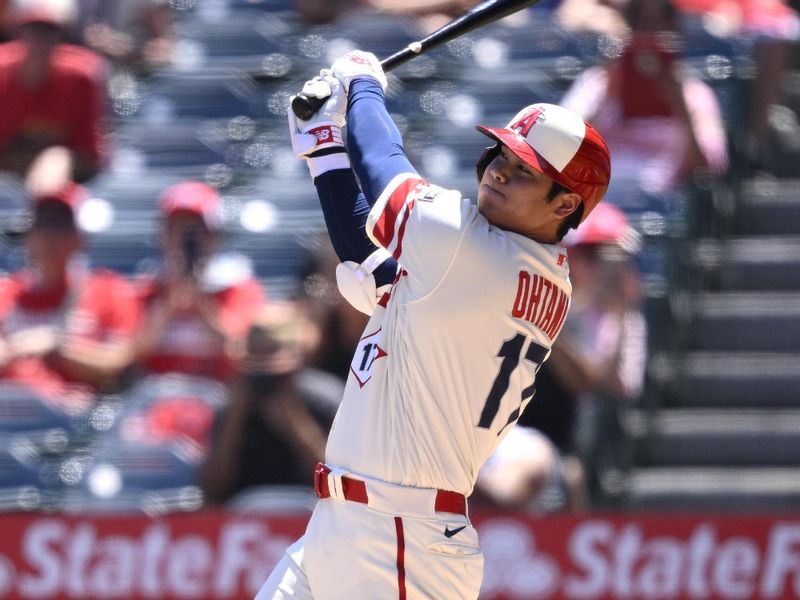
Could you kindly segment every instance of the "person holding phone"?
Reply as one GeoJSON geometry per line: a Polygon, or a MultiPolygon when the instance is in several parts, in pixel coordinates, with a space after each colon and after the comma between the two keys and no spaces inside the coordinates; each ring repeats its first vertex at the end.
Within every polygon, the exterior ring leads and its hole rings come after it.
{"type": "Polygon", "coordinates": [[[147,373],[177,372],[228,381],[237,373],[236,364],[241,355],[244,337],[259,310],[265,304],[265,295],[260,284],[253,276],[249,263],[245,257],[237,255],[234,260],[216,253],[222,231],[221,200],[216,189],[199,181],[182,181],[167,189],[161,196],[159,204],[162,221],[162,264],[160,272],[153,276],[142,277],[139,283],[140,293],[146,308],[145,320],[138,337],[133,360],[147,373]]]}

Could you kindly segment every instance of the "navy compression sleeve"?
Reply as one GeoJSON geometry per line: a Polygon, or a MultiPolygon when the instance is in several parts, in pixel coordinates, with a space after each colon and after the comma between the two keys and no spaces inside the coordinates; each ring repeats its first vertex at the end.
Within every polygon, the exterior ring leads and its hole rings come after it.
{"type": "MultiPolygon", "coordinates": [[[[337,255],[341,261],[353,261],[360,264],[377,248],[366,235],[365,226],[370,207],[360,190],[352,170],[348,169],[337,169],[320,174],[314,180],[331,242],[337,255]]],[[[373,272],[377,287],[388,284],[394,280],[398,264],[390,257],[373,272]]]]}
{"type": "MultiPolygon", "coordinates": [[[[394,177],[403,172],[417,173],[406,157],[402,144],[402,138],[386,110],[383,90],[378,82],[371,78],[362,78],[351,82],[348,110],[348,151],[354,170],[341,169],[325,172],[315,178],[314,183],[318,193],[330,238],[339,259],[343,261],[350,260],[360,263],[376,249],[365,233],[366,220],[371,206],[394,177]],[[361,184],[360,189],[353,172],[357,174],[361,184]]],[[[389,259],[374,271],[377,286],[393,282],[398,265],[393,259],[389,259]]]]}
{"type": "Polygon", "coordinates": [[[394,177],[402,173],[416,173],[416,169],[410,163],[405,153],[399,131],[386,110],[384,93],[379,83],[374,79],[365,77],[353,81],[350,86],[347,115],[348,122],[347,133],[348,154],[366,199],[370,206],[374,204],[380,195],[394,177]]]}

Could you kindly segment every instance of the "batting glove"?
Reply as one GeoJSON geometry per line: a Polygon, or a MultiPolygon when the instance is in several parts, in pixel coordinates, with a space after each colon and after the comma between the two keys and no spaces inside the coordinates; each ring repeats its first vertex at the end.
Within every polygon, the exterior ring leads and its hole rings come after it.
{"type": "Polygon", "coordinates": [[[334,62],[331,68],[333,76],[337,78],[344,88],[346,93],[349,93],[350,84],[354,79],[364,77],[369,77],[378,81],[385,92],[387,88],[388,82],[380,63],[376,56],[372,53],[355,50],[341,57],[334,62]]]}
{"type": "Polygon", "coordinates": [[[328,98],[318,112],[309,120],[302,120],[296,117],[290,106],[287,112],[292,148],[297,158],[306,159],[313,178],[332,168],[349,168],[349,163],[345,150],[341,130],[344,125],[347,100],[344,90],[337,79],[326,69],[317,77],[305,83],[302,93],[308,97],[328,98]]]}

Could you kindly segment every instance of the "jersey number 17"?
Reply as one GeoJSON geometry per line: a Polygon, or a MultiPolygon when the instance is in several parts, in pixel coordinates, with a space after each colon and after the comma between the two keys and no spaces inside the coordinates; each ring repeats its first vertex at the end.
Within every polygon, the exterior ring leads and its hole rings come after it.
{"type": "MultiPolygon", "coordinates": [[[[485,402],[478,425],[479,428],[490,429],[498,413],[502,398],[508,390],[511,374],[519,364],[527,338],[523,334],[519,333],[510,339],[505,341],[496,355],[502,359],[500,368],[485,402]]],[[[548,353],[547,348],[531,340],[523,357],[536,365],[536,371],[540,367],[548,353]]],[[[527,400],[533,396],[535,391],[535,384],[533,383],[522,391],[519,407],[512,411],[503,427],[499,430],[498,435],[507,427],[517,421],[527,400]]]]}

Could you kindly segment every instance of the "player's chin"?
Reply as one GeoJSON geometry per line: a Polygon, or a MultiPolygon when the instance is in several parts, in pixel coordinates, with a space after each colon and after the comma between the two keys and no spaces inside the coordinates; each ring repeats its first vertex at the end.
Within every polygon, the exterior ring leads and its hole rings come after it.
{"type": "Polygon", "coordinates": [[[501,207],[505,200],[504,196],[492,188],[485,184],[481,184],[479,187],[477,199],[477,203],[479,211],[486,216],[486,212],[496,210],[501,207]]]}
{"type": "Polygon", "coordinates": [[[477,206],[478,211],[486,220],[490,224],[495,226],[502,227],[505,221],[503,212],[499,203],[489,200],[484,200],[482,203],[479,199],[477,206]]]}

